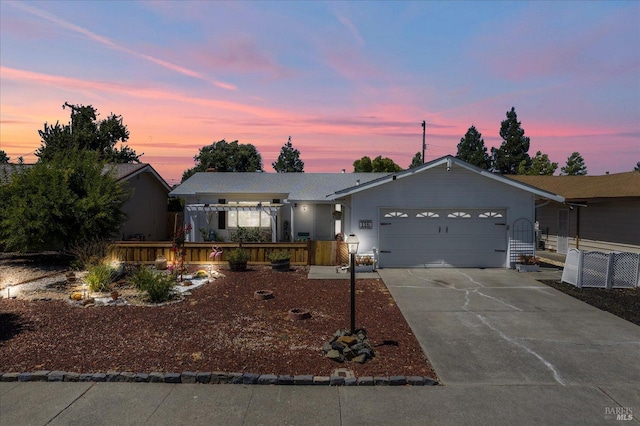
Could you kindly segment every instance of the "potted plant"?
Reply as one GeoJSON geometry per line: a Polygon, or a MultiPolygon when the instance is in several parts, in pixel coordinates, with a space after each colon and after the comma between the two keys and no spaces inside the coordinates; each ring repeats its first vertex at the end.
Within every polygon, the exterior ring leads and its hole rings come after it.
{"type": "Polygon", "coordinates": [[[515,264],[517,272],[539,272],[539,261],[535,256],[531,255],[519,255],[519,262],[515,264]]]}
{"type": "Polygon", "coordinates": [[[250,257],[249,253],[247,253],[243,248],[237,248],[225,254],[226,260],[228,261],[229,265],[231,271],[246,271],[247,267],[247,263],[250,257]]]}
{"type": "Polygon", "coordinates": [[[274,251],[268,254],[267,256],[271,263],[272,270],[279,272],[286,272],[290,270],[290,260],[291,254],[287,251],[282,251],[274,251]]]}
{"type": "Polygon", "coordinates": [[[356,272],[373,272],[375,268],[375,257],[371,254],[357,254],[355,258],[355,267],[356,272]]]}

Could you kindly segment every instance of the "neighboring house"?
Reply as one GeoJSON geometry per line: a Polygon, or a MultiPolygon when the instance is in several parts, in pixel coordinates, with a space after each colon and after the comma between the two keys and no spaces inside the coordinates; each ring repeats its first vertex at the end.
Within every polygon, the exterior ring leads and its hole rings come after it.
{"type": "Polygon", "coordinates": [[[513,179],[562,195],[566,200],[565,204],[551,202],[540,206],[537,210],[537,220],[545,245],[564,254],[570,248],[609,252],[614,251],[622,251],[640,253],[640,171],[593,176],[512,176],[513,179]]]}
{"type": "MultiPolygon", "coordinates": [[[[126,221],[118,232],[118,236],[123,239],[140,239],[158,241],[168,240],[167,223],[168,218],[167,211],[167,201],[170,187],[154,169],[150,164],[140,163],[142,164],[117,164],[106,166],[105,171],[113,167],[116,180],[123,182],[125,187],[133,190],[132,198],[125,203],[123,210],[127,216],[126,221]]],[[[30,167],[30,164],[17,165],[7,164],[0,164],[0,183],[4,184],[11,180],[11,175],[16,167],[30,167]]]]}
{"type": "Polygon", "coordinates": [[[360,241],[359,253],[378,252],[378,267],[511,267],[521,254],[534,254],[533,228],[536,198],[563,203],[563,197],[475,167],[451,156],[446,156],[412,169],[392,174],[354,173],[315,174],[311,173],[197,173],[168,194],[185,199],[185,221],[192,226],[189,241],[202,241],[202,236],[215,234],[228,237],[228,232],[239,227],[260,227],[271,231],[273,242],[300,239],[332,240],[337,233],[355,233],[360,241]]]}
{"type": "Polygon", "coordinates": [[[168,239],[168,210],[167,205],[168,195],[171,188],[150,164],[142,163],[138,164],[129,163],[113,165],[116,179],[123,183],[125,187],[133,190],[132,198],[126,202],[122,211],[127,215],[127,219],[119,231],[120,237],[124,240],[138,239],[152,241],[164,241],[168,239]]]}

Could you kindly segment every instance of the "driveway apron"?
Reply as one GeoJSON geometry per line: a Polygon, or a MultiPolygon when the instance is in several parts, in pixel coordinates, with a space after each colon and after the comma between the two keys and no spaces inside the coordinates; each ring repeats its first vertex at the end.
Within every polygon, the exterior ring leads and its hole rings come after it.
{"type": "Polygon", "coordinates": [[[515,385],[594,386],[613,395],[620,391],[630,405],[640,408],[640,327],[575,299],[535,280],[535,273],[518,273],[512,270],[494,269],[381,269],[379,272],[444,385],[515,385]]]}

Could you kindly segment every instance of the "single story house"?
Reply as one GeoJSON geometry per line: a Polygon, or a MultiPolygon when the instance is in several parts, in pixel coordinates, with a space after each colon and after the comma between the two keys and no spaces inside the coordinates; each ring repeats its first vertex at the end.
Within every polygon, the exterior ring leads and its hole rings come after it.
{"type": "Polygon", "coordinates": [[[569,248],[579,248],[584,250],[610,252],[615,251],[640,253],[640,172],[631,172],[590,176],[512,176],[513,179],[562,195],[566,200],[564,204],[552,201],[540,207],[537,211],[537,218],[544,245],[565,254],[569,248]]]}
{"type": "MultiPolygon", "coordinates": [[[[133,190],[132,198],[125,203],[123,210],[127,216],[126,221],[118,232],[118,236],[123,240],[138,239],[144,240],[163,241],[169,239],[167,206],[168,194],[171,188],[166,182],[153,168],[149,163],[132,164],[116,164],[105,166],[105,172],[112,168],[116,179],[124,184],[126,188],[133,190]]],[[[30,167],[31,164],[18,165],[14,164],[0,164],[0,185],[9,182],[16,167],[30,167]]]]}
{"type": "Polygon", "coordinates": [[[338,233],[346,234],[355,233],[360,241],[359,253],[377,253],[379,267],[510,267],[524,254],[533,254],[535,248],[533,223],[535,219],[536,199],[563,203],[563,197],[521,182],[477,168],[451,156],[445,156],[415,168],[396,173],[225,173],[207,172],[197,173],[169,193],[170,197],[179,197],[185,200],[185,222],[193,226],[188,241],[200,241],[214,235],[228,237],[229,231],[244,227],[262,228],[271,232],[272,241],[290,241],[298,239],[333,240],[338,233]]]}

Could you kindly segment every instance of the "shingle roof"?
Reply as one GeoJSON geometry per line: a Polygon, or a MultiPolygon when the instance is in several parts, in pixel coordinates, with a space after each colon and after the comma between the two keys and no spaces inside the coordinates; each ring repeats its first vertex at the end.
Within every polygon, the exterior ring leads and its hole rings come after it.
{"type": "Polygon", "coordinates": [[[544,190],[562,195],[568,200],[583,200],[597,198],[640,197],[640,172],[627,172],[623,173],[593,176],[529,176],[525,175],[509,176],[509,178],[544,189],[544,190]]]}
{"type": "Polygon", "coordinates": [[[358,180],[363,183],[388,175],[385,173],[242,173],[220,172],[201,172],[195,174],[169,193],[170,196],[193,196],[197,194],[229,194],[240,193],[244,194],[277,193],[287,194],[288,200],[322,200],[333,194],[336,190],[356,185],[358,180]]]}
{"type": "MultiPolygon", "coordinates": [[[[127,179],[147,168],[155,175],[168,190],[170,189],[169,185],[164,180],[148,163],[140,163],[136,164],[130,163],[124,164],[109,164],[104,167],[103,172],[113,169],[114,171],[114,176],[117,181],[127,179]]],[[[5,184],[11,181],[11,176],[18,170],[33,166],[33,164],[0,164],[0,184],[5,184]]]]}

